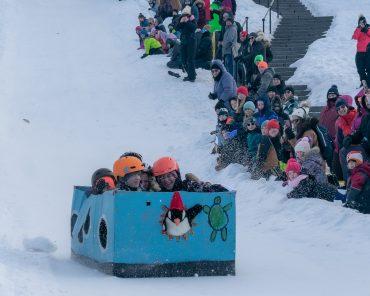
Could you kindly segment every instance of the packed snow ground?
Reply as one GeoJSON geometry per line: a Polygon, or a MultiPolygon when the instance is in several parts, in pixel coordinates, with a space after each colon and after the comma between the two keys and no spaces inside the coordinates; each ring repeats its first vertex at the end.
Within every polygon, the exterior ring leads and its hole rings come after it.
{"type": "MultiPolygon", "coordinates": [[[[53,1],[1,0],[0,52],[1,142],[0,174],[2,181],[0,188],[0,295],[38,295],[159,295],[167,294],[186,295],[320,295],[368,295],[369,281],[370,217],[343,208],[339,205],[317,200],[287,200],[280,183],[250,180],[242,167],[234,165],[217,174],[214,170],[215,158],[210,155],[212,137],[208,133],[216,126],[212,103],[206,97],[213,84],[209,72],[199,70],[196,84],[185,83],[167,75],[164,56],[149,57],[144,60],[139,59],[138,42],[133,30],[136,25],[138,13],[147,11],[147,1],[57,0],[53,1]],[[149,163],[163,155],[172,155],[179,160],[183,172],[193,172],[202,179],[222,183],[238,191],[237,234],[237,277],[214,278],[146,279],[120,279],[108,276],[82,266],[70,260],[69,241],[70,207],[74,184],[89,184],[92,172],[98,167],[109,167],[121,153],[129,150],[141,152],[149,163]]],[[[265,9],[246,1],[238,1],[242,12],[253,6],[256,28],[265,9]]]]}
{"type": "Polygon", "coordinates": [[[357,26],[358,16],[363,13],[370,20],[370,1],[346,0],[336,1],[338,0],[301,0],[311,12],[315,16],[334,16],[333,22],[326,35],[326,38],[320,39],[311,44],[305,57],[292,65],[298,68],[294,75],[289,81],[289,83],[295,84],[307,84],[311,91],[310,99],[313,105],[326,105],[326,94],[331,85],[336,84],[341,94],[357,95],[360,82],[355,63],[356,45],[356,41],[352,39],[353,32],[357,26]]]}

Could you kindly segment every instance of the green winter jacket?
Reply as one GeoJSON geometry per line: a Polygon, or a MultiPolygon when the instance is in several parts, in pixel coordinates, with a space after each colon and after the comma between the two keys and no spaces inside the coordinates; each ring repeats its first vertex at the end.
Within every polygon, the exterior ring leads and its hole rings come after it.
{"type": "Polygon", "coordinates": [[[151,49],[157,49],[162,47],[161,43],[159,41],[152,37],[151,37],[144,39],[145,54],[149,55],[151,49]]]}

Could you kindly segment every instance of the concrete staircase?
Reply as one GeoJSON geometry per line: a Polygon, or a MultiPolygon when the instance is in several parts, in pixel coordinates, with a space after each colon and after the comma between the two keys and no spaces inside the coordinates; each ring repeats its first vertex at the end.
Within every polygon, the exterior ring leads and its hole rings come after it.
{"type": "MultiPolygon", "coordinates": [[[[298,0],[275,0],[272,10],[278,12],[283,17],[274,34],[271,45],[272,51],[274,56],[273,61],[269,64],[274,68],[276,73],[281,75],[285,81],[292,77],[296,69],[289,66],[306,55],[309,45],[318,39],[325,37],[326,31],[330,28],[333,17],[314,17],[308,9],[298,0]]],[[[297,95],[300,100],[306,100],[310,92],[306,85],[293,85],[297,95]]],[[[255,3],[268,7],[268,0],[254,0],[255,3]]]]}

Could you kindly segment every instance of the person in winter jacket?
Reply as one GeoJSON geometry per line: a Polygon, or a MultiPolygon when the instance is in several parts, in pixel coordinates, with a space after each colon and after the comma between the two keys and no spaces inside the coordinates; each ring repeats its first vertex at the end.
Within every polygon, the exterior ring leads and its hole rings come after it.
{"type": "Polygon", "coordinates": [[[143,40],[140,34],[141,30],[146,29],[149,27],[149,22],[145,16],[144,16],[141,12],[138,17],[139,22],[139,26],[136,29],[136,33],[138,34],[140,43],[140,47],[137,49],[144,49],[144,45],[143,40]]]}
{"type": "Polygon", "coordinates": [[[257,126],[261,127],[262,123],[267,120],[276,119],[278,118],[276,114],[271,109],[271,105],[269,100],[266,95],[262,97],[258,98],[256,102],[257,106],[257,111],[254,115],[255,119],[256,117],[257,126]]]}
{"type": "Polygon", "coordinates": [[[269,68],[267,63],[263,61],[258,63],[258,68],[260,75],[260,84],[256,93],[256,98],[266,96],[267,94],[268,87],[271,85],[274,74],[274,70],[271,68],[269,68]]]}
{"type": "Polygon", "coordinates": [[[225,31],[223,36],[222,45],[222,54],[225,66],[227,70],[230,74],[234,76],[234,53],[236,49],[238,35],[237,32],[237,28],[232,17],[228,17],[226,20],[225,25],[225,31]]]}
{"type": "Polygon", "coordinates": [[[284,94],[286,86],[284,81],[279,74],[274,74],[272,84],[276,89],[276,92],[281,98],[284,94]]]}
{"type": "Polygon", "coordinates": [[[218,184],[212,184],[208,182],[202,182],[198,179],[192,174],[187,174],[184,181],[181,180],[180,168],[176,160],[171,157],[163,157],[154,162],[152,169],[153,175],[156,179],[160,187],[162,192],[186,191],[191,192],[223,192],[228,191],[226,188],[218,184]]]}
{"type": "Polygon", "coordinates": [[[198,9],[199,17],[197,21],[197,26],[200,30],[201,29],[207,24],[207,19],[205,3],[203,0],[196,0],[195,2],[194,0],[194,5],[196,5],[198,9]]]}
{"type": "Polygon", "coordinates": [[[269,120],[266,126],[267,135],[262,136],[259,144],[256,159],[255,165],[252,170],[251,179],[259,179],[263,177],[267,179],[272,175],[279,177],[281,174],[279,160],[279,155],[281,147],[280,142],[280,135],[279,137],[280,127],[278,122],[276,119],[269,120]]]}
{"type": "Polygon", "coordinates": [[[224,102],[227,109],[232,113],[231,107],[229,103],[230,98],[237,96],[237,88],[236,83],[232,75],[228,72],[223,64],[221,60],[212,60],[211,71],[214,81],[214,89],[212,93],[210,93],[208,97],[213,100],[217,99],[224,102]]]}
{"type": "Polygon", "coordinates": [[[184,68],[187,72],[187,76],[182,80],[187,81],[194,82],[196,78],[195,66],[195,62],[196,44],[195,32],[197,25],[194,17],[191,13],[191,9],[190,6],[185,6],[185,8],[183,9],[179,24],[177,25],[176,30],[181,31],[181,56],[184,68]]]}
{"type": "Polygon", "coordinates": [[[264,46],[260,41],[256,41],[257,35],[257,34],[253,32],[248,35],[248,44],[247,49],[245,53],[242,58],[245,63],[248,72],[247,77],[247,83],[252,83],[252,77],[255,73],[259,73],[258,72],[257,66],[254,64],[254,60],[257,55],[261,55],[265,57],[264,46]]]}
{"type": "Polygon", "coordinates": [[[114,175],[112,171],[108,169],[104,168],[103,168],[96,170],[93,174],[91,180],[91,185],[92,187],[91,194],[96,195],[102,194],[106,191],[113,190],[116,188],[116,180],[114,175]]]}
{"type": "Polygon", "coordinates": [[[339,96],[339,92],[337,87],[336,85],[332,85],[329,89],[327,93],[327,104],[325,108],[321,111],[319,119],[319,123],[327,129],[332,139],[335,139],[336,133],[335,127],[335,123],[338,117],[338,115],[337,111],[335,107],[335,104],[339,96]]]}
{"type": "Polygon", "coordinates": [[[297,161],[296,159],[292,158],[290,158],[287,163],[287,165],[285,169],[285,173],[287,177],[287,181],[283,183],[283,187],[287,185],[292,188],[296,188],[303,179],[307,178],[307,175],[300,174],[301,172],[301,166],[297,161]]]}
{"type": "Polygon", "coordinates": [[[148,36],[148,34],[144,29],[141,33],[141,35],[144,40],[145,53],[141,56],[141,59],[145,58],[150,55],[164,54],[163,53],[162,44],[152,36],[148,36]]]}
{"type": "Polygon", "coordinates": [[[283,132],[284,128],[290,127],[291,126],[289,117],[283,110],[283,108],[281,100],[278,96],[275,96],[272,100],[272,112],[273,110],[276,114],[281,127],[281,135],[283,132]]]}
{"type": "MultiPolygon", "coordinates": [[[[361,102],[363,96],[355,96],[354,100],[357,108],[357,114],[352,126],[352,133],[354,133],[359,129],[363,118],[366,114],[367,113],[365,108],[363,107],[361,102]]],[[[370,88],[368,91],[370,95],[370,88]]]]}
{"type": "Polygon", "coordinates": [[[291,114],[292,116],[293,111],[299,107],[298,98],[294,96],[294,88],[291,86],[286,86],[285,90],[284,91],[284,95],[282,96],[283,108],[284,112],[290,116],[291,114]]]}
{"type": "Polygon", "coordinates": [[[264,33],[262,32],[264,31],[259,31],[258,33],[257,31],[257,36],[256,40],[257,42],[261,42],[264,45],[265,55],[264,54],[265,60],[268,64],[269,63],[273,60],[273,54],[271,50],[271,45],[270,41],[266,38],[264,33]]]}
{"type": "Polygon", "coordinates": [[[314,147],[304,154],[301,165],[302,166],[302,170],[309,175],[313,176],[318,183],[322,183],[324,184],[328,183],[328,180],[326,174],[326,163],[324,159],[323,159],[321,155],[320,150],[318,147],[314,147]]]}
{"type": "Polygon", "coordinates": [[[245,118],[250,118],[254,117],[254,116],[256,109],[255,104],[251,101],[247,101],[243,106],[243,110],[245,118]]]}
{"type": "Polygon", "coordinates": [[[302,137],[304,138],[299,139],[296,144],[294,148],[296,158],[299,163],[302,164],[305,158],[305,155],[311,150],[311,146],[310,139],[307,137],[302,137]]]}
{"type": "Polygon", "coordinates": [[[198,68],[202,68],[208,70],[210,70],[212,58],[212,44],[211,35],[208,29],[208,26],[205,26],[202,30],[202,36],[198,45],[197,48],[195,59],[195,67],[198,68]]]}
{"type": "Polygon", "coordinates": [[[351,145],[361,145],[362,147],[365,151],[368,157],[370,156],[370,92],[369,92],[362,98],[361,102],[363,107],[366,111],[366,115],[362,118],[361,124],[358,130],[354,133],[344,138],[343,142],[343,146],[346,148],[350,148],[351,145]]]}
{"type": "Polygon", "coordinates": [[[366,18],[361,14],[358,20],[358,25],[353,34],[352,39],[357,40],[357,47],[356,60],[355,58],[358,73],[362,84],[362,81],[365,81],[370,86],[370,59],[370,27],[366,20],[366,18]]]}
{"type": "Polygon", "coordinates": [[[141,159],[136,156],[123,156],[115,161],[113,168],[113,173],[117,181],[117,187],[119,190],[134,191],[141,191],[140,184],[142,171],[145,169],[145,165],[142,163],[141,159]]]}
{"type": "Polygon", "coordinates": [[[348,167],[350,170],[350,177],[348,183],[347,189],[346,202],[345,206],[351,208],[355,209],[365,214],[370,214],[370,163],[363,160],[363,155],[358,151],[352,151],[347,155],[347,159],[348,167]]]}
{"type": "Polygon", "coordinates": [[[249,117],[244,120],[243,125],[244,127],[247,131],[247,161],[246,159],[247,164],[252,164],[252,163],[256,158],[259,143],[261,142],[261,138],[262,136],[260,128],[256,125],[256,121],[254,117],[249,117]]]}
{"type": "Polygon", "coordinates": [[[267,90],[267,95],[270,100],[270,102],[274,102],[272,101],[276,98],[280,100],[281,102],[280,96],[277,94],[276,87],[275,87],[271,85],[270,85],[267,90]]]}
{"type": "Polygon", "coordinates": [[[215,132],[216,138],[216,152],[219,151],[219,148],[225,145],[227,140],[224,136],[223,132],[227,130],[227,132],[231,130],[231,123],[233,119],[229,115],[228,110],[225,108],[221,108],[218,113],[218,120],[215,132]]]}

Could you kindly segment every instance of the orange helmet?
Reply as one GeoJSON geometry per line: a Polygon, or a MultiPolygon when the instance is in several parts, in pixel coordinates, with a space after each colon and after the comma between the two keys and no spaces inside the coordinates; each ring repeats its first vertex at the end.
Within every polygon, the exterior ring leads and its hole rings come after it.
{"type": "Polygon", "coordinates": [[[116,178],[119,177],[123,177],[128,174],[131,173],[141,171],[144,169],[144,165],[141,160],[136,157],[132,156],[125,156],[115,161],[113,168],[113,173],[116,178]]]}
{"type": "Polygon", "coordinates": [[[175,171],[179,172],[179,168],[178,164],[175,159],[174,159],[170,157],[163,157],[154,162],[152,169],[152,172],[155,177],[162,175],[163,175],[170,172],[175,171]]]}

